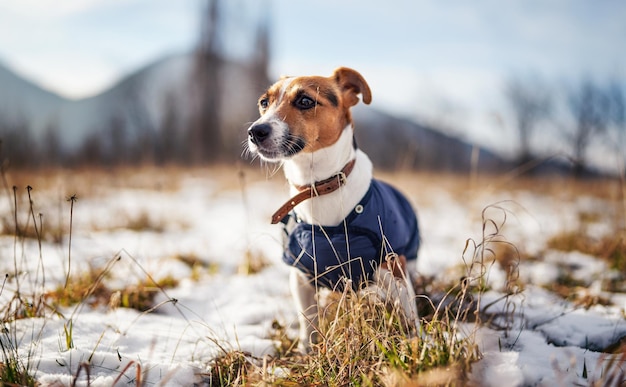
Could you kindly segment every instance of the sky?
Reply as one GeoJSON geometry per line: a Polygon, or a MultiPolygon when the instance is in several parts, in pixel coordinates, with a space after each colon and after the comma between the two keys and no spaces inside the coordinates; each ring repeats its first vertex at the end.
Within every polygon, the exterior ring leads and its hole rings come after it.
{"type": "MultiPolygon", "coordinates": [[[[338,66],[353,67],[363,74],[372,88],[374,106],[402,115],[447,127],[452,131],[492,129],[500,122],[493,116],[503,109],[503,84],[510,77],[534,77],[554,83],[568,83],[590,76],[602,80],[614,77],[626,79],[626,51],[622,47],[626,38],[626,3],[618,0],[595,2],[578,0],[516,1],[481,0],[477,1],[396,0],[384,2],[369,0],[319,0],[313,3],[287,0],[230,0],[228,13],[234,16],[228,30],[233,41],[227,45],[232,54],[241,56],[251,44],[240,31],[255,18],[266,14],[271,22],[272,44],[272,75],[329,74],[338,66]]],[[[190,51],[196,44],[203,1],[199,0],[66,0],[59,2],[43,0],[0,0],[0,61],[49,90],[76,99],[97,94],[130,72],[165,55],[190,51]]]]}

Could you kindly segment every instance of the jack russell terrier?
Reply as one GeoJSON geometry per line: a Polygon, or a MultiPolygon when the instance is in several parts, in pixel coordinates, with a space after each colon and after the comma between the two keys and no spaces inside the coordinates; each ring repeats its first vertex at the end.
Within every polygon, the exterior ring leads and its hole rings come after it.
{"type": "Polygon", "coordinates": [[[371,103],[371,91],[365,80],[357,71],[344,67],[336,69],[329,78],[319,76],[283,77],[260,97],[258,104],[261,117],[249,127],[247,145],[250,152],[265,161],[281,162],[293,196],[272,217],[272,224],[284,222],[288,238],[282,260],[293,267],[290,278],[291,289],[299,315],[300,330],[299,345],[302,350],[308,350],[317,339],[318,307],[316,292],[320,287],[343,291],[347,286],[357,290],[373,286],[378,294],[401,310],[410,323],[411,329],[419,329],[419,320],[408,265],[414,266],[420,241],[416,215],[406,198],[390,185],[372,178],[372,164],[368,156],[356,146],[350,108],[358,103],[360,93],[365,104],[371,103]]]}

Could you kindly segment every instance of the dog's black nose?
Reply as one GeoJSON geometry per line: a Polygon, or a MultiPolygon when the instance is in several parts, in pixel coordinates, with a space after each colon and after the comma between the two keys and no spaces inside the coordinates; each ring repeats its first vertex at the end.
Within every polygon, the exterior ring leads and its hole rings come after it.
{"type": "Polygon", "coordinates": [[[248,134],[249,138],[253,143],[258,145],[268,138],[271,132],[271,126],[268,124],[258,124],[253,126],[248,129],[248,134]]]}

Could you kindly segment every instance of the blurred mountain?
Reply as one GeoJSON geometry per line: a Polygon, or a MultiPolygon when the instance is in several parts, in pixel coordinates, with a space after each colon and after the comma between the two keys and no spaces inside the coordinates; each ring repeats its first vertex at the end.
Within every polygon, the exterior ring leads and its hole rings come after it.
{"type": "Polygon", "coordinates": [[[429,170],[444,170],[462,172],[468,172],[475,168],[481,171],[496,171],[513,168],[511,164],[492,152],[475,144],[471,144],[460,139],[450,136],[435,128],[421,125],[410,120],[397,117],[372,109],[364,105],[357,105],[354,109],[355,128],[358,145],[365,150],[372,159],[376,161],[378,167],[429,170]]]}
{"type": "Polygon", "coordinates": [[[5,121],[16,122],[22,120],[28,120],[33,129],[42,130],[60,111],[62,106],[67,100],[53,93],[49,92],[17,75],[6,67],[0,63],[0,117],[5,121]]]}
{"type": "Polygon", "coordinates": [[[184,86],[182,82],[186,77],[190,63],[190,56],[172,56],[149,65],[126,77],[109,89],[95,96],[78,100],[69,100],[47,91],[24,79],[19,77],[6,68],[0,65],[0,109],[3,113],[2,121],[16,122],[25,121],[32,135],[37,139],[41,139],[47,129],[53,127],[58,130],[61,144],[65,150],[72,151],[81,145],[87,136],[104,128],[114,119],[124,117],[130,119],[129,115],[147,113],[147,117],[142,118],[156,123],[159,119],[159,107],[166,95],[180,93],[184,86]],[[132,112],[139,104],[146,108],[145,112],[132,112]],[[5,87],[5,80],[9,80],[8,87],[5,87]]]}
{"type": "MultiPolygon", "coordinates": [[[[168,138],[161,146],[170,147],[176,139],[186,135],[193,99],[189,90],[194,61],[192,53],[167,57],[153,63],[122,79],[109,89],[95,96],[79,100],[68,100],[44,90],[0,65],[0,137],[12,123],[21,122],[21,127],[26,128],[38,146],[43,147],[50,136],[49,132],[54,131],[60,147],[64,153],[88,152],[107,152],[113,157],[120,155],[125,144],[143,142],[169,131],[168,138]]],[[[363,106],[358,105],[354,112],[357,140],[379,167],[463,171],[469,171],[472,160],[480,171],[502,170],[503,166],[511,166],[494,153],[445,134],[440,131],[363,106]]],[[[252,66],[237,62],[224,62],[220,70],[220,77],[226,86],[220,100],[223,151],[227,160],[234,160],[240,157],[247,126],[257,118],[256,103],[258,95],[269,85],[259,85],[252,66]]]]}

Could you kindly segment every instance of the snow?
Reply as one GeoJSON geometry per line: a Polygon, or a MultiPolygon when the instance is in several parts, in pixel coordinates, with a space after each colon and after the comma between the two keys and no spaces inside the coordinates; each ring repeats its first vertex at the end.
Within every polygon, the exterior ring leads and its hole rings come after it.
{"type": "MultiPolygon", "coordinates": [[[[127,385],[135,383],[138,366],[145,385],[181,386],[200,382],[208,363],[223,350],[238,349],[260,358],[274,353],[274,342],[268,337],[274,320],[294,331],[297,318],[288,288],[288,269],[281,261],[281,227],[269,225],[270,215],[287,197],[280,175],[266,181],[264,171],[246,170],[246,187],[239,185],[236,171],[227,172],[212,170],[178,171],[173,182],[139,184],[136,179],[151,180],[151,173],[112,184],[110,179],[92,179],[72,193],[64,183],[52,183],[33,190],[35,212],[44,214],[46,228],[61,224],[66,232],[60,245],[45,238],[40,253],[36,239],[26,239],[18,244],[7,232],[12,218],[12,198],[0,200],[4,232],[0,239],[0,270],[11,275],[0,295],[3,310],[16,288],[14,256],[21,292],[50,290],[63,283],[69,265],[73,274],[109,265],[108,284],[134,284],[150,275],[156,279],[172,276],[180,280],[177,286],[158,293],[155,311],[148,314],[114,304],[92,306],[81,304],[63,308],[60,315],[18,320],[4,325],[16,340],[21,354],[43,385],[70,385],[89,386],[127,385]],[[246,255],[261,257],[271,264],[258,274],[244,275],[238,270],[246,255]],[[69,203],[64,199],[75,192],[79,196],[73,207],[72,262],[68,264],[69,203]],[[193,268],[175,257],[194,257],[205,264],[195,277],[193,268]],[[71,319],[73,348],[67,348],[65,331],[71,319]],[[144,230],[129,229],[130,224],[140,219],[148,225],[144,230]],[[45,267],[45,284],[41,277],[41,266],[45,267]],[[80,369],[88,361],[90,370],[80,369]]],[[[563,252],[547,249],[545,243],[550,236],[579,227],[579,212],[611,213],[617,210],[610,201],[583,195],[572,198],[526,190],[479,189],[469,192],[450,192],[433,177],[422,176],[419,189],[404,189],[418,209],[423,242],[417,267],[421,275],[439,277],[453,276],[474,251],[463,253],[468,239],[481,242],[483,217],[494,220],[485,231],[497,232],[529,254],[539,254],[544,259],[520,261],[519,274],[524,291],[502,299],[507,277],[497,265],[490,266],[491,290],[483,294],[481,303],[488,306],[486,313],[512,312],[514,317],[506,331],[466,323],[465,330],[474,333],[482,358],[473,365],[469,380],[485,386],[568,385],[587,385],[605,375],[607,355],[600,351],[626,337],[625,294],[605,294],[598,284],[611,273],[604,261],[579,252],[563,252]],[[612,302],[585,308],[544,289],[564,272],[587,285],[586,291],[608,297],[612,302]]],[[[588,225],[593,235],[600,237],[614,231],[601,219],[588,225]]],[[[18,219],[23,226],[28,216],[27,199],[20,195],[18,219]]]]}

